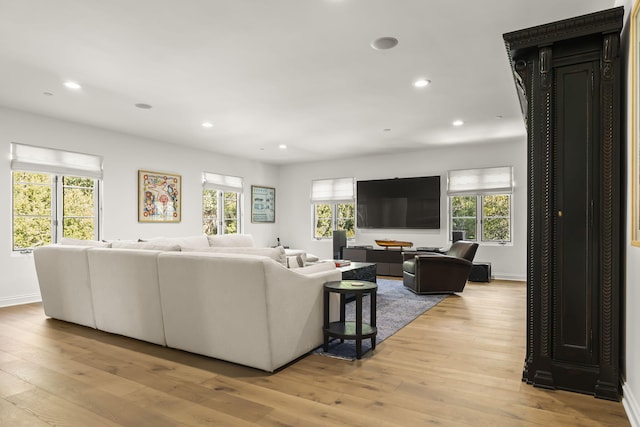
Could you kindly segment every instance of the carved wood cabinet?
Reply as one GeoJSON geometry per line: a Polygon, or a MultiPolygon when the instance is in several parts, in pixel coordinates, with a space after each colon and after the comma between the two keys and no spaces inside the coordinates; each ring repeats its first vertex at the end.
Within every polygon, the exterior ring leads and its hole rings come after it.
{"type": "Polygon", "coordinates": [[[619,35],[622,28],[623,9],[617,8],[510,33],[504,35],[527,128],[528,151],[527,351],[522,380],[539,387],[588,393],[600,398],[618,400],[620,391],[619,371],[620,339],[620,287],[621,273],[620,236],[624,226],[621,207],[621,74],[619,56],[619,35]]]}

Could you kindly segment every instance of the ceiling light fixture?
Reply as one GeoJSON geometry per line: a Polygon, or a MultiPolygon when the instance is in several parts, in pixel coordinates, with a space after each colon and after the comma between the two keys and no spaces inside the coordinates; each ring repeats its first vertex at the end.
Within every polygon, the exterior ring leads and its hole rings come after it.
{"type": "Polygon", "coordinates": [[[460,120],[456,120],[452,122],[452,125],[455,126],[462,126],[464,123],[464,121],[460,120]]]}
{"type": "Polygon", "coordinates": [[[203,121],[202,126],[206,128],[211,128],[213,127],[213,123],[209,122],[204,122],[203,121]]]}
{"type": "Polygon", "coordinates": [[[397,39],[393,37],[380,37],[375,40],[371,43],[371,47],[374,49],[379,50],[385,50],[393,48],[398,44],[398,39],[397,39]]]}
{"type": "Polygon", "coordinates": [[[427,86],[431,83],[431,81],[426,79],[421,79],[417,80],[413,83],[414,87],[419,88],[423,88],[427,86]]]}
{"type": "Polygon", "coordinates": [[[287,145],[285,144],[280,144],[279,147],[281,149],[286,149],[287,147],[287,145]]]}
{"type": "Polygon", "coordinates": [[[66,81],[62,84],[69,89],[76,90],[78,90],[82,88],[81,85],[76,82],[72,81],[66,81]]]}
{"type": "Polygon", "coordinates": [[[142,109],[152,109],[152,106],[150,104],[142,103],[137,103],[136,102],[135,107],[142,109]]]}
{"type": "Polygon", "coordinates": [[[49,92],[43,92],[43,95],[48,96],[53,96],[53,93],[49,92]]]}

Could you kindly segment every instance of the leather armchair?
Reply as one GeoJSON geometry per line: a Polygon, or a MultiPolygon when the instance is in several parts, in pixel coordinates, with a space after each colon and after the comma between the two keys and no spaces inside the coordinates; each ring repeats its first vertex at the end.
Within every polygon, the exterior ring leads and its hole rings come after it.
{"type": "Polygon", "coordinates": [[[403,252],[403,283],[405,287],[418,294],[454,293],[463,291],[472,268],[472,262],[478,247],[477,243],[459,240],[453,244],[446,254],[418,252],[403,252]]]}

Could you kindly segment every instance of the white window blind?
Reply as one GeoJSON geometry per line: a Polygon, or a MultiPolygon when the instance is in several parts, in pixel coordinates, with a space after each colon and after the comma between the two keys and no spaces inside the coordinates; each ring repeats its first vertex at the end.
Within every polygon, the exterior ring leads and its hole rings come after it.
{"type": "Polygon", "coordinates": [[[354,178],[340,178],[336,179],[312,180],[311,201],[313,203],[336,202],[352,202],[354,199],[354,178]]]}
{"type": "Polygon", "coordinates": [[[480,194],[501,193],[512,193],[513,189],[513,167],[507,166],[505,167],[498,167],[477,169],[455,170],[448,172],[448,195],[480,194]]]}
{"type": "Polygon", "coordinates": [[[243,179],[240,177],[231,176],[213,173],[205,172],[204,171],[203,176],[204,187],[206,188],[219,190],[233,192],[242,192],[243,188],[243,179]]]}
{"type": "Polygon", "coordinates": [[[11,143],[11,166],[12,170],[24,170],[95,178],[102,179],[103,173],[101,156],[80,153],[34,146],[17,143],[11,143]]]}

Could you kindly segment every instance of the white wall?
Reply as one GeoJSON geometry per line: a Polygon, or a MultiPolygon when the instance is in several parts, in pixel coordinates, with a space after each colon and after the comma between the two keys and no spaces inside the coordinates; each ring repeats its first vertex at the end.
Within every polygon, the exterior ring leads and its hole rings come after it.
{"type": "MultiPolygon", "coordinates": [[[[640,311],[638,307],[640,301],[640,247],[631,245],[631,189],[633,180],[631,165],[631,122],[632,118],[631,111],[631,91],[627,90],[627,128],[626,137],[622,140],[630,142],[625,145],[627,156],[627,215],[626,232],[623,238],[625,242],[626,256],[626,281],[623,292],[624,296],[623,303],[624,316],[622,334],[624,360],[621,367],[623,379],[623,403],[632,426],[640,427],[640,366],[637,362],[640,358],[640,327],[640,311]]],[[[616,0],[615,6],[625,6],[625,28],[622,35],[622,46],[623,52],[628,52],[629,46],[629,18],[633,5],[633,0],[616,0]]],[[[631,80],[630,65],[627,61],[627,70],[626,77],[629,83],[626,88],[631,88],[631,80]]],[[[628,60],[628,56],[623,54],[623,59],[628,60]]]]}
{"type": "Polygon", "coordinates": [[[481,245],[475,259],[492,263],[492,272],[494,276],[507,279],[526,280],[526,202],[527,186],[526,137],[521,138],[477,145],[457,145],[445,148],[432,148],[419,151],[284,166],[280,169],[278,206],[287,206],[278,213],[280,224],[279,232],[282,244],[302,248],[322,258],[332,258],[332,242],[328,240],[319,241],[312,238],[313,226],[310,192],[311,181],[315,179],[347,177],[354,177],[358,180],[404,177],[440,175],[442,188],[441,219],[441,230],[357,230],[355,242],[349,242],[350,245],[375,245],[375,239],[407,240],[414,243],[414,247],[425,246],[448,246],[448,220],[446,190],[446,175],[448,170],[510,165],[514,167],[515,187],[513,198],[513,244],[508,246],[481,245]]]}
{"type": "Polygon", "coordinates": [[[274,242],[278,224],[252,224],[250,220],[250,186],[254,184],[277,187],[278,167],[249,160],[220,155],[210,152],[182,147],[96,128],[0,108],[0,174],[0,199],[5,201],[0,209],[0,306],[40,300],[32,256],[11,253],[11,193],[10,142],[16,142],[100,155],[104,157],[103,239],[132,239],[159,236],[180,236],[201,234],[202,171],[206,171],[244,177],[245,186],[244,203],[244,232],[253,235],[257,245],[266,246],[274,242]],[[137,218],[137,185],[139,169],[176,173],[182,175],[183,182],[182,187],[183,196],[182,219],[181,223],[138,223],[137,218]]]}

